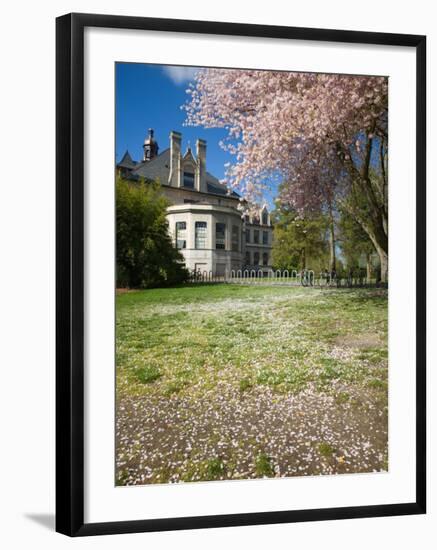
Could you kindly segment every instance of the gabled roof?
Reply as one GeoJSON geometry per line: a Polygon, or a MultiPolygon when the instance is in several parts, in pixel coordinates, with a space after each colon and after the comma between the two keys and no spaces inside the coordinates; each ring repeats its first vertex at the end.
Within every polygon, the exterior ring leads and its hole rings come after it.
{"type": "Polygon", "coordinates": [[[196,164],[196,161],[193,155],[190,147],[188,147],[186,152],[184,156],[183,155],[183,160],[186,161],[193,162],[191,163],[196,164]]]}
{"type": "Polygon", "coordinates": [[[161,185],[167,185],[168,181],[170,166],[170,149],[167,148],[151,160],[146,162],[138,163],[132,173],[140,178],[156,181],[159,181],[161,185]]]}
{"type": "MultiPolygon", "coordinates": [[[[146,162],[138,163],[132,171],[131,176],[135,179],[143,178],[147,180],[159,181],[161,185],[168,185],[168,182],[170,170],[170,148],[167,148],[151,160],[146,162]]],[[[223,184],[214,176],[208,172],[206,174],[207,193],[224,196],[227,195],[234,198],[238,198],[241,196],[234,191],[229,193],[227,186],[223,184]]]]}
{"type": "Polygon", "coordinates": [[[117,165],[117,167],[124,168],[132,169],[136,166],[136,162],[133,160],[128,151],[127,149],[121,160],[117,165]]]}

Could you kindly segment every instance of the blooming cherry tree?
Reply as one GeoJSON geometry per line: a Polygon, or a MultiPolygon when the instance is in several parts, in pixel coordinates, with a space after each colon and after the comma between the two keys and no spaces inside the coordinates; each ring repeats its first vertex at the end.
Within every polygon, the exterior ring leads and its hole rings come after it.
{"type": "Polygon", "coordinates": [[[228,135],[222,146],[235,156],[235,162],[228,166],[226,176],[229,184],[240,189],[249,201],[257,201],[267,186],[277,179],[283,182],[280,199],[302,212],[327,207],[334,208],[337,203],[348,210],[368,235],[380,257],[382,279],[387,278],[388,256],[387,154],[388,80],[383,77],[229,69],[203,69],[197,73],[194,84],[187,90],[191,97],[185,106],[188,125],[227,128],[228,135]]]}

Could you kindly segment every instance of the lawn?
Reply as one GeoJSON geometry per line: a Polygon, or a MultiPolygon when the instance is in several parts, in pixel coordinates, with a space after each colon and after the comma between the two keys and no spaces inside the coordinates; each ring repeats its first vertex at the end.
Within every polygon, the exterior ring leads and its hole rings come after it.
{"type": "Polygon", "coordinates": [[[128,292],[117,296],[117,426],[116,437],[117,453],[116,484],[123,485],[154,483],[382,471],[387,469],[387,291],[375,289],[317,289],[313,288],[213,284],[128,292]]]}

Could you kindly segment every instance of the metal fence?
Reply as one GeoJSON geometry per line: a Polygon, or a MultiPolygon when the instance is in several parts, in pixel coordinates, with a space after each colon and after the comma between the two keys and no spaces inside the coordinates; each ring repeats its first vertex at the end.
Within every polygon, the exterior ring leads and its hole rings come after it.
{"type": "Polygon", "coordinates": [[[222,283],[260,285],[299,286],[325,288],[378,287],[386,287],[388,283],[382,283],[375,278],[368,278],[360,273],[351,273],[346,276],[340,276],[335,273],[323,272],[317,273],[313,270],[270,270],[266,271],[261,269],[248,269],[244,270],[235,270],[227,271],[221,275],[214,274],[212,271],[201,271],[199,270],[190,272],[189,282],[194,283],[222,283]]]}

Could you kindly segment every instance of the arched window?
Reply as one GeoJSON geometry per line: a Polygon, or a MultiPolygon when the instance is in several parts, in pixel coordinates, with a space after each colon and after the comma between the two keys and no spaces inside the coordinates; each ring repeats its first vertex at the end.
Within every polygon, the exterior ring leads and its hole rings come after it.
{"type": "Polygon", "coordinates": [[[260,257],[259,252],[255,252],[254,255],[254,265],[259,265],[259,261],[260,257]]]}
{"type": "Polygon", "coordinates": [[[263,265],[266,266],[268,265],[268,253],[264,252],[266,253],[263,253],[263,265]]]}
{"type": "Polygon", "coordinates": [[[262,224],[264,225],[268,225],[268,213],[266,209],[265,208],[262,212],[262,224]]]}

